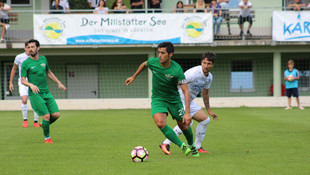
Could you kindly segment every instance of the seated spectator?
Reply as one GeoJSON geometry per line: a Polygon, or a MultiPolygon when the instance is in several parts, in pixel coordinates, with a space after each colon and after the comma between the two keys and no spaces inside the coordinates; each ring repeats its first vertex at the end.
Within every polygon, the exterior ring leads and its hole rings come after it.
{"type": "Polygon", "coordinates": [[[207,12],[206,7],[204,0],[197,0],[197,1],[194,8],[196,8],[192,11],[195,13],[206,13],[207,12]]]}
{"type": "Polygon", "coordinates": [[[222,16],[225,20],[227,25],[228,31],[228,35],[231,35],[230,24],[230,20],[229,5],[229,0],[218,0],[219,3],[220,1],[219,5],[221,6],[222,12],[222,16]]]}
{"type": "Polygon", "coordinates": [[[59,0],[55,0],[55,5],[53,6],[51,6],[50,10],[54,10],[49,13],[55,14],[59,14],[64,13],[63,9],[64,10],[62,6],[59,4],[59,0]]]}
{"type": "Polygon", "coordinates": [[[139,10],[133,11],[133,13],[141,13],[145,12],[141,10],[143,8],[144,2],[143,0],[130,0],[131,5],[131,9],[141,9],[139,10]]]}
{"type": "Polygon", "coordinates": [[[109,10],[105,3],[107,3],[103,0],[101,0],[99,1],[99,5],[96,9],[95,7],[94,14],[108,14],[108,10],[109,10]]]}
{"type": "Polygon", "coordinates": [[[240,29],[240,36],[243,36],[244,32],[243,31],[243,25],[245,21],[248,21],[249,23],[248,30],[247,28],[247,33],[249,36],[253,36],[252,35],[250,32],[251,27],[253,22],[252,17],[250,13],[250,8],[252,8],[252,3],[247,0],[242,0],[239,4],[240,11],[239,16],[238,22],[240,29]]]}
{"type": "Polygon", "coordinates": [[[185,9],[184,10],[184,5],[182,1],[178,1],[174,9],[174,13],[183,13],[188,11],[185,9]]]}
{"type": "Polygon", "coordinates": [[[4,42],[4,38],[5,34],[8,29],[10,25],[9,24],[9,20],[8,11],[12,10],[12,9],[9,5],[5,4],[4,5],[4,0],[0,0],[0,25],[2,28],[1,36],[0,41],[0,42],[4,42]]]}
{"type": "Polygon", "coordinates": [[[304,9],[300,7],[305,7],[306,5],[304,1],[305,0],[291,0],[289,3],[288,7],[292,7],[290,9],[295,11],[299,11],[304,9]]]}
{"type": "MultiPolygon", "coordinates": [[[[149,8],[152,9],[161,9],[161,4],[162,0],[148,0],[149,8]]],[[[161,10],[156,10],[152,12],[158,13],[161,13],[161,10]]]]}
{"type": "Polygon", "coordinates": [[[221,7],[217,2],[216,0],[212,0],[211,2],[210,9],[211,9],[210,11],[213,15],[213,33],[214,31],[215,35],[218,35],[220,31],[220,26],[222,22],[223,18],[222,20],[222,14],[221,7]],[[217,29],[216,28],[216,33],[215,30],[215,25],[217,29]]]}
{"type": "MultiPolygon", "coordinates": [[[[59,3],[59,5],[63,7],[64,11],[64,13],[70,13],[70,8],[68,0],[60,0],[59,3]]],[[[55,4],[55,1],[53,1],[52,6],[56,5],[55,4]]]]}
{"type": "Polygon", "coordinates": [[[114,11],[114,13],[129,13],[128,9],[125,5],[122,0],[117,0],[113,3],[112,8],[114,11]]]}
{"type": "Polygon", "coordinates": [[[94,9],[97,7],[98,7],[99,3],[99,1],[97,0],[88,0],[88,4],[89,8],[94,9]]]}

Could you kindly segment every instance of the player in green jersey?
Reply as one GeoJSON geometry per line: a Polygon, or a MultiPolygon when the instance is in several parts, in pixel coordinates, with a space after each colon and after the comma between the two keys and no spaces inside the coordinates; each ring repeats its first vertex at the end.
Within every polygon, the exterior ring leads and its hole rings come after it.
{"type": "Polygon", "coordinates": [[[44,56],[39,56],[40,43],[36,40],[32,39],[27,42],[28,44],[27,49],[29,49],[30,57],[25,60],[22,65],[21,76],[21,80],[22,84],[29,87],[29,98],[33,109],[38,115],[43,117],[43,121],[39,124],[43,128],[43,132],[45,139],[45,143],[53,143],[50,137],[49,132],[50,125],[58,119],[60,115],[58,107],[52,95],[49,91],[47,81],[47,76],[53,81],[57,83],[59,88],[65,91],[66,87],[62,84],[52,72],[49,67],[47,60],[44,56]]]}
{"type": "Polygon", "coordinates": [[[152,110],[152,114],[154,121],[158,127],[166,137],[181,148],[187,156],[191,151],[194,157],[199,157],[199,154],[193,142],[193,134],[190,125],[191,121],[190,112],[190,96],[188,87],[185,81],[184,73],[180,65],[171,59],[174,53],[174,47],[172,43],[168,42],[163,42],[158,45],[158,52],[159,58],[149,58],[149,60],[142,63],[137,70],[134,75],[126,79],[125,84],[128,85],[132,83],[141,72],[147,68],[151,70],[153,74],[152,81],[152,104],[151,102],[152,110]],[[176,120],[178,125],[183,132],[187,140],[189,147],[179,139],[172,129],[168,126],[166,122],[166,118],[168,114],[168,110],[172,117],[172,118],[176,120]],[[183,107],[178,90],[178,84],[184,93],[185,99],[185,112],[183,107]]]}

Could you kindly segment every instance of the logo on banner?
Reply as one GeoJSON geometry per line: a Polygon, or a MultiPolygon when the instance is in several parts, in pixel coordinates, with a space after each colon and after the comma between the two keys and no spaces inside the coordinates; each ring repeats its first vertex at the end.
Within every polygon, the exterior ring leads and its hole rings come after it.
{"type": "Polygon", "coordinates": [[[195,16],[193,17],[185,18],[184,23],[182,27],[184,30],[184,31],[188,37],[189,39],[193,39],[194,40],[199,38],[204,33],[206,26],[206,21],[208,20],[203,20],[199,17],[195,16]]]}
{"type": "Polygon", "coordinates": [[[283,36],[285,36],[285,40],[290,40],[306,38],[310,38],[310,21],[303,20],[303,19],[300,13],[298,13],[297,18],[297,20],[293,22],[284,22],[283,27],[283,36]]]}
{"type": "Polygon", "coordinates": [[[43,32],[44,37],[47,39],[53,40],[57,40],[62,37],[65,26],[63,21],[58,18],[49,18],[44,20],[43,19],[43,24],[40,28],[43,32]]]}

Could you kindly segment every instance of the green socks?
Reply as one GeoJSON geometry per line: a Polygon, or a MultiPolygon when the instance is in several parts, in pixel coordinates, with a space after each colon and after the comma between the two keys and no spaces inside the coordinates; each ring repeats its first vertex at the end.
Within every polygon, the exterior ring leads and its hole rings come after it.
{"type": "MultiPolygon", "coordinates": [[[[167,125],[164,126],[164,127],[160,129],[165,136],[167,138],[174,143],[180,147],[181,147],[183,143],[177,136],[173,130],[174,129],[172,129],[167,125]]],[[[193,135],[192,136],[193,138],[193,135]]]]}
{"type": "Polygon", "coordinates": [[[43,133],[45,138],[49,138],[50,137],[49,134],[49,130],[50,122],[45,120],[43,120],[42,123],[43,133]]]}
{"type": "Polygon", "coordinates": [[[50,124],[54,123],[58,118],[53,118],[51,115],[50,117],[50,124]]]}
{"type": "Polygon", "coordinates": [[[185,131],[183,131],[184,136],[185,136],[188,143],[188,145],[193,145],[193,135],[191,127],[189,126],[187,130],[185,131]]]}

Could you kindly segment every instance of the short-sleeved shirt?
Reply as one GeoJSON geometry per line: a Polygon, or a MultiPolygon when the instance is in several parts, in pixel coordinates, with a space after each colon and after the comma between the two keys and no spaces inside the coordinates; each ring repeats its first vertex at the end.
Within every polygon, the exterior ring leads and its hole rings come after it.
{"type": "MultiPolygon", "coordinates": [[[[241,8],[240,11],[239,16],[246,17],[250,16],[250,11],[249,7],[246,11],[244,8],[241,8]]],[[[246,4],[247,7],[252,6],[252,3],[251,2],[247,2],[247,6],[246,4]]],[[[244,2],[242,0],[239,4],[239,6],[244,6],[244,2]]]]}
{"type": "MultiPolygon", "coordinates": [[[[298,80],[296,79],[293,81],[286,81],[286,89],[294,88],[298,88],[298,80]]],[[[293,75],[295,78],[299,76],[298,70],[296,69],[292,69],[294,70],[290,71],[287,69],[286,71],[285,69],[284,75],[285,77],[289,77],[287,76],[293,75]]]]}
{"type": "Polygon", "coordinates": [[[294,3],[296,2],[293,0],[289,2],[289,5],[295,4],[305,4],[304,0],[300,0],[298,3],[294,3]]]}
{"type": "MultiPolygon", "coordinates": [[[[131,9],[142,9],[143,5],[138,5],[140,6],[131,6],[131,9]]],[[[141,0],[130,0],[131,5],[132,3],[141,2],[141,0]]]]}
{"type": "Polygon", "coordinates": [[[217,6],[210,5],[210,7],[212,11],[213,14],[219,14],[219,12],[221,8],[222,7],[218,4],[215,5],[217,6]]]}
{"type": "Polygon", "coordinates": [[[9,19],[8,13],[10,12],[8,11],[4,11],[10,9],[10,6],[6,4],[4,4],[4,10],[0,10],[0,18],[3,19],[9,19]]]}
{"type": "Polygon", "coordinates": [[[229,4],[226,2],[222,2],[219,4],[223,10],[228,10],[229,8],[229,4]]]}
{"type": "MultiPolygon", "coordinates": [[[[196,66],[194,67],[189,69],[184,73],[185,75],[187,84],[189,89],[190,95],[190,99],[191,101],[194,100],[201,91],[203,88],[208,89],[210,88],[213,78],[212,74],[209,71],[208,76],[205,76],[202,70],[202,66],[196,66]]],[[[179,90],[179,92],[182,99],[184,98],[184,96],[183,92],[180,87],[179,90]]]]}
{"type": "Polygon", "coordinates": [[[183,71],[180,65],[174,61],[172,60],[171,59],[171,64],[168,68],[164,68],[160,65],[159,58],[157,58],[151,57],[147,62],[147,67],[151,70],[153,74],[152,79],[152,99],[156,99],[166,101],[172,103],[176,103],[180,102],[180,96],[178,90],[178,83],[185,79],[185,76],[183,71]]]}
{"type": "Polygon", "coordinates": [[[89,2],[93,8],[99,7],[98,6],[100,1],[98,0],[88,0],[88,4],[89,2]]]}
{"type": "MultiPolygon", "coordinates": [[[[59,3],[59,5],[63,7],[64,12],[66,12],[66,9],[70,8],[68,0],[60,0],[59,3]]],[[[52,6],[55,6],[55,1],[53,1],[52,4],[52,6]]]]}
{"type": "Polygon", "coordinates": [[[25,53],[22,53],[16,56],[14,61],[14,65],[15,63],[19,68],[19,78],[21,75],[22,63],[28,58],[30,57],[24,52],[25,53]]]}
{"type": "MultiPolygon", "coordinates": [[[[49,66],[47,60],[44,56],[39,56],[39,58],[38,60],[34,60],[30,58],[30,57],[23,62],[22,66],[21,77],[27,77],[29,82],[33,84],[39,88],[40,92],[40,93],[49,92],[48,87],[46,73],[49,69],[49,66]]],[[[29,95],[33,95],[31,88],[29,88],[29,95]]]]}
{"type": "Polygon", "coordinates": [[[96,6],[95,11],[97,11],[98,14],[105,14],[108,10],[109,12],[109,8],[108,7],[104,7],[101,11],[98,6],[97,8],[96,6]]]}

